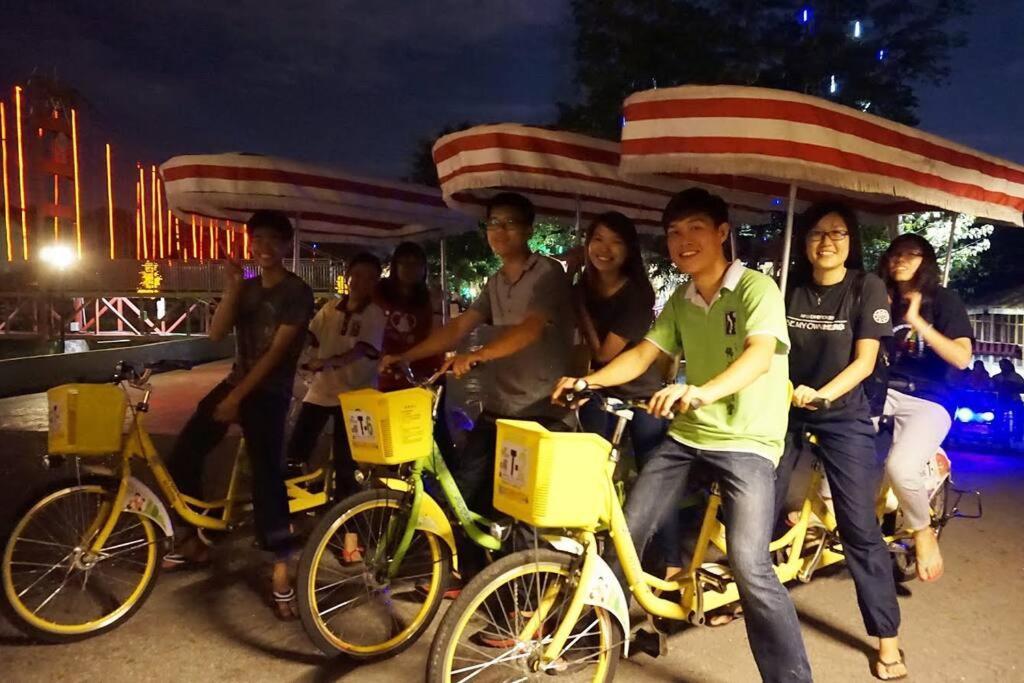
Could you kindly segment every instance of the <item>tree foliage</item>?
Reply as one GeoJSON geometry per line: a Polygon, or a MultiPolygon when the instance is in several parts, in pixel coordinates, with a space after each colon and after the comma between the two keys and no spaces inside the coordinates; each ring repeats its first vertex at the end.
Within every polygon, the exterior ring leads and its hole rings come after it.
{"type": "Polygon", "coordinates": [[[618,137],[622,99],[637,90],[686,84],[731,84],[778,88],[821,96],[901,122],[916,124],[917,84],[941,84],[949,77],[949,53],[966,40],[954,23],[970,12],[969,0],[599,0],[574,0],[576,79],[580,89],[574,102],[561,104],[560,125],[611,138],[618,137]],[[836,93],[830,92],[832,75],[837,81],[836,93]],[[860,37],[854,37],[854,25],[860,21],[860,37]]]}

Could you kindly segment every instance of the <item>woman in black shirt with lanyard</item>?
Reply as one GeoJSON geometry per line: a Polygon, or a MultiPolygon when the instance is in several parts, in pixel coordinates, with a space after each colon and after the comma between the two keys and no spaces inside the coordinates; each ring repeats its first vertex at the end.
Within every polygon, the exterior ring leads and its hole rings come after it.
{"type": "Polygon", "coordinates": [[[884,413],[893,417],[893,441],[886,464],[886,472],[901,505],[907,529],[914,531],[914,544],[919,578],[926,581],[938,580],[944,570],[937,540],[930,526],[930,505],[925,479],[925,466],[940,446],[952,424],[950,412],[950,374],[967,368],[971,360],[973,331],[964,305],[956,294],[940,285],[940,273],[934,249],[926,239],[917,234],[905,234],[896,238],[882,256],[878,269],[887,286],[892,303],[895,324],[889,371],[891,378],[909,382],[913,388],[902,391],[890,389],[886,397],[884,413]]]}
{"type": "Polygon", "coordinates": [[[876,675],[886,681],[908,675],[897,643],[900,615],[890,558],[875,516],[875,502],[883,470],[875,450],[875,432],[862,383],[873,373],[882,338],[891,335],[890,313],[885,287],[880,278],[863,272],[861,241],[856,215],[841,203],[820,203],[809,208],[802,217],[794,241],[795,262],[787,304],[787,323],[791,341],[790,376],[795,388],[785,451],[777,471],[777,510],[784,505],[790,476],[799,455],[805,433],[814,433],[822,450],[823,464],[833,499],[839,532],[868,635],[879,638],[876,675]],[[813,404],[816,399],[827,399],[830,407],[816,409],[813,404]]]}

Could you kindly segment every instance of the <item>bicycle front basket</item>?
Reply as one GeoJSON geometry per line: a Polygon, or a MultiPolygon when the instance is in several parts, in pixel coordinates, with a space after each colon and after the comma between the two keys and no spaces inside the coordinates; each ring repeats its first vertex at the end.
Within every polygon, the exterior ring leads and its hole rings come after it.
{"type": "Polygon", "coordinates": [[[343,393],[339,397],[343,413],[346,433],[353,459],[358,462],[382,465],[392,465],[408,462],[429,456],[433,448],[432,419],[433,394],[429,391],[420,387],[384,393],[374,389],[366,389],[343,393]]]}
{"type": "Polygon", "coordinates": [[[493,501],[495,508],[533,526],[550,528],[555,527],[588,528],[595,526],[606,511],[608,487],[606,470],[611,446],[606,440],[596,434],[551,432],[536,422],[498,419],[493,501]]]}
{"type": "Polygon", "coordinates": [[[121,451],[125,415],[127,404],[125,393],[120,387],[110,384],[67,384],[51,388],[47,393],[49,414],[48,449],[49,454],[72,455],[106,455],[121,451]]]}

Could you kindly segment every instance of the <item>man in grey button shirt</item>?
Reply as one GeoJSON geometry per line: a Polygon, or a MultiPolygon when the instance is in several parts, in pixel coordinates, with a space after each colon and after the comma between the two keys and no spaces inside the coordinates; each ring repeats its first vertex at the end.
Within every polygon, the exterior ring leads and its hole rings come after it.
{"type": "Polygon", "coordinates": [[[492,511],[492,487],[497,418],[534,419],[551,429],[566,430],[568,417],[564,408],[550,404],[550,390],[569,369],[574,321],[570,284],[560,262],[529,250],[528,241],[532,233],[535,211],[530,200],[516,193],[499,193],[488,202],[485,224],[488,243],[502,261],[502,268],[489,278],[479,297],[467,311],[411,349],[398,356],[387,356],[380,361],[382,370],[395,363],[408,363],[453,349],[482,323],[496,326],[498,332],[491,341],[476,351],[455,356],[450,367],[458,377],[480,363],[493,364],[494,384],[485,388],[484,410],[470,434],[453,473],[470,508],[484,516],[492,511]]]}

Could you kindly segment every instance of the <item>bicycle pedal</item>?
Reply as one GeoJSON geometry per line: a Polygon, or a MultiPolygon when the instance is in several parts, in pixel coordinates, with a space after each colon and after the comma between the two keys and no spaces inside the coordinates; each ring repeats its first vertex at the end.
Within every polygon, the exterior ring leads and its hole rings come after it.
{"type": "Polygon", "coordinates": [[[658,632],[653,633],[639,629],[633,636],[632,645],[630,649],[630,656],[638,652],[646,654],[652,658],[656,658],[667,654],[668,649],[667,644],[667,637],[664,633],[658,632]]]}

